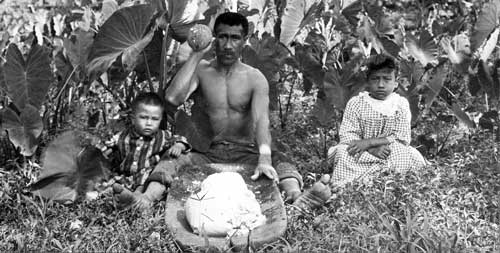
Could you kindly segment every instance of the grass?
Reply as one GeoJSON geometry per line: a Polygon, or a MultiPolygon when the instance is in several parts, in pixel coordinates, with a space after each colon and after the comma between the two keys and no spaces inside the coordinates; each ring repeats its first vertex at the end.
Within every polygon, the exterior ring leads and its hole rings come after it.
{"type": "MultiPolygon", "coordinates": [[[[301,213],[288,206],[289,224],[285,237],[256,251],[261,252],[472,252],[494,252],[500,250],[500,206],[500,171],[498,152],[494,152],[498,144],[494,142],[491,134],[483,133],[469,140],[461,140],[446,153],[432,161],[432,165],[422,170],[402,173],[383,172],[369,184],[355,183],[341,189],[334,189],[334,197],[330,203],[312,213],[301,213]]],[[[31,196],[25,186],[34,179],[39,169],[34,162],[22,169],[10,170],[0,169],[0,251],[154,251],[173,252],[180,251],[165,223],[163,202],[158,204],[152,213],[143,215],[130,211],[116,211],[112,199],[108,197],[96,201],[71,204],[52,203],[31,196]]],[[[223,249],[211,249],[211,251],[223,251],[223,249]]]]}

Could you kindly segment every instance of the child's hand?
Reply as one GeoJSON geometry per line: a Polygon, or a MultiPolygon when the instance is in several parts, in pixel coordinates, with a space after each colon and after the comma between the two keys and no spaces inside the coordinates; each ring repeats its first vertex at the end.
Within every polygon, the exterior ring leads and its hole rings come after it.
{"type": "Polygon", "coordinates": [[[185,148],[184,144],[178,142],[173,145],[173,146],[169,148],[168,153],[171,157],[179,157],[181,154],[185,149],[185,148]]]}
{"type": "Polygon", "coordinates": [[[349,155],[353,156],[357,154],[359,154],[367,150],[370,146],[370,144],[368,140],[356,140],[349,143],[347,150],[349,154],[349,155]]]}
{"type": "Polygon", "coordinates": [[[389,145],[383,145],[381,146],[380,146],[368,149],[367,152],[368,152],[378,158],[383,159],[387,159],[389,156],[391,152],[389,145]]]}

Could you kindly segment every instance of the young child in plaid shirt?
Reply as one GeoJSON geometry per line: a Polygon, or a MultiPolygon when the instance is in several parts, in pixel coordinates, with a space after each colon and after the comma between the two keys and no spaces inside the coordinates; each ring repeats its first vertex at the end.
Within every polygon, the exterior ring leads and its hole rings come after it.
{"type": "Polygon", "coordinates": [[[141,93],[134,100],[131,105],[132,112],[131,119],[131,126],[127,129],[116,134],[109,140],[104,143],[106,147],[101,148],[106,153],[113,152],[107,148],[111,148],[119,154],[117,154],[120,165],[115,171],[119,174],[117,182],[112,186],[119,205],[124,206],[134,204],[140,208],[148,208],[151,204],[153,200],[157,200],[161,194],[149,194],[147,190],[148,184],[152,181],[156,181],[155,176],[151,176],[154,172],[155,165],[159,162],[161,157],[167,155],[171,158],[176,158],[182,153],[187,153],[191,148],[185,137],[172,134],[170,131],[159,129],[164,109],[164,104],[163,99],[154,93],[141,93]]]}
{"type": "Polygon", "coordinates": [[[368,83],[367,90],[350,99],[346,106],[339,133],[340,137],[340,143],[328,150],[329,158],[333,160],[333,172],[331,181],[332,185],[343,185],[354,180],[365,179],[384,168],[399,171],[419,168],[425,165],[425,160],[417,150],[409,145],[411,140],[411,113],[407,99],[394,92],[398,85],[396,81],[396,64],[393,58],[383,55],[371,56],[368,62],[368,83]]]}

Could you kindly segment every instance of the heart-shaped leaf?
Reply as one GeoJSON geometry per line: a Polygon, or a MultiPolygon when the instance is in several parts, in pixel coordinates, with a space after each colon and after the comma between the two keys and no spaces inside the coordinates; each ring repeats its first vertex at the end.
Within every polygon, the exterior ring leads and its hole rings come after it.
{"type": "Polygon", "coordinates": [[[88,56],[93,42],[94,33],[90,31],[84,31],[80,29],[76,29],[78,30],[73,31],[69,38],[65,38],[63,45],[66,53],[73,67],[76,68],[80,67],[84,69],[87,63],[88,56]]]}
{"type": "Polygon", "coordinates": [[[310,79],[318,87],[322,87],[323,83],[324,74],[325,72],[323,68],[322,59],[323,52],[319,47],[312,45],[305,45],[297,44],[295,47],[295,59],[299,66],[299,70],[303,73],[304,77],[310,79]]]}
{"type": "Polygon", "coordinates": [[[280,42],[287,46],[292,42],[297,34],[303,27],[311,22],[314,18],[318,16],[317,12],[323,8],[323,5],[321,1],[315,0],[305,1],[307,0],[290,0],[292,1],[287,1],[285,10],[283,15],[281,19],[281,27],[280,42]]]}
{"type": "Polygon", "coordinates": [[[60,135],[49,144],[42,155],[42,162],[43,166],[37,182],[31,185],[31,190],[36,194],[48,199],[57,200],[66,200],[73,201],[80,195],[93,188],[93,184],[100,180],[108,177],[109,173],[109,165],[99,149],[91,146],[83,146],[82,143],[86,135],[82,132],[76,131],[69,131],[60,135]]]}
{"type": "Polygon", "coordinates": [[[436,56],[438,52],[438,46],[434,41],[432,35],[426,30],[421,30],[420,36],[418,40],[412,36],[408,34],[406,45],[410,54],[417,60],[420,61],[423,66],[428,66],[426,65],[433,62],[436,60],[436,56]]]}
{"type": "Polygon", "coordinates": [[[99,30],[91,47],[88,60],[88,71],[93,73],[106,71],[116,59],[121,54],[121,61],[128,69],[132,69],[141,53],[151,40],[154,34],[155,27],[151,28],[152,19],[155,13],[153,8],[149,5],[137,5],[126,7],[114,12],[112,16],[107,20],[99,30]]]}
{"type": "Polygon", "coordinates": [[[154,77],[158,77],[160,76],[162,48],[163,42],[163,32],[159,29],[155,32],[151,41],[144,50],[142,57],[139,57],[135,70],[138,75],[138,83],[142,80],[146,80],[148,77],[148,68],[149,70],[149,74],[154,77]],[[145,61],[147,58],[147,66],[145,61]]]}
{"type": "Polygon", "coordinates": [[[471,37],[470,36],[471,51],[474,52],[477,50],[495,28],[498,24],[498,5],[494,2],[498,2],[493,0],[493,2],[485,3],[477,20],[474,27],[471,37]]]}
{"type": "Polygon", "coordinates": [[[8,95],[13,101],[17,108],[22,109],[29,104],[38,109],[41,107],[52,81],[52,73],[50,59],[47,51],[43,49],[43,47],[37,45],[33,45],[25,61],[23,56],[15,44],[10,44],[7,51],[6,60],[7,60],[4,66],[4,72],[8,95]]]}
{"type": "Polygon", "coordinates": [[[364,89],[365,82],[363,73],[360,70],[361,65],[362,61],[361,57],[357,57],[352,59],[347,63],[343,65],[341,69],[330,68],[326,73],[324,79],[324,91],[326,98],[330,100],[338,109],[344,109],[349,99],[364,89]]]}
{"type": "Polygon", "coordinates": [[[213,135],[213,131],[209,123],[209,119],[208,114],[204,113],[203,109],[197,108],[193,108],[191,117],[182,110],[178,111],[175,116],[176,129],[176,133],[183,136],[187,138],[188,142],[192,145],[193,149],[202,152],[208,151],[210,146],[213,135]]]}
{"type": "Polygon", "coordinates": [[[418,86],[424,74],[424,67],[417,61],[409,61],[403,60],[400,64],[400,78],[405,78],[409,81],[410,87],[408,87],[409,92],[413,92],[418,86]]]}
{"type": "Polygon", "coordinates": [[[33,155],[36,149],[38,144],[37,140],[41,133],[43,129],[43,123],[38,111],[36,108],[30,105],[26,105],[21,112],[20,116],[15,112],[9,108],[5,109],[3,116],[3,128],[9,133],[9,138],[15,147],[20,149],[20,153],[25,156],[29,156],[33,155]]]}

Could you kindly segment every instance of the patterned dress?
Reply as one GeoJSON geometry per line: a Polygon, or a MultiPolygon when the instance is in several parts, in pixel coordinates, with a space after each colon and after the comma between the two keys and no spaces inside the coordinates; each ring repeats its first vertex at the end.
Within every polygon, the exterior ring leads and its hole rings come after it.
{"type": "Polygon", "coordinates": [[[421,154],[414,148],[409,146],[411,138],[411,114],[408,101],[396,93],[392,93],[386,100],[378,100],[369,96],[368,92],[363,92],[349,100],[346,107],[339,133],[340,137],[340,143],[329,150],[329,158],[333,160],[333,164],[332,185],[343,185],[354,180],[366,179],[371,175],[383,169],[391,169],[399,171],[419,168],[425,165],[425,161],[421,154]],[[387,159],[380,159],[365,151],[354,156],[349,155],[347,151],[348,144],[353,140],[384,137],[388,139],[391,152],[387,159]]]}

